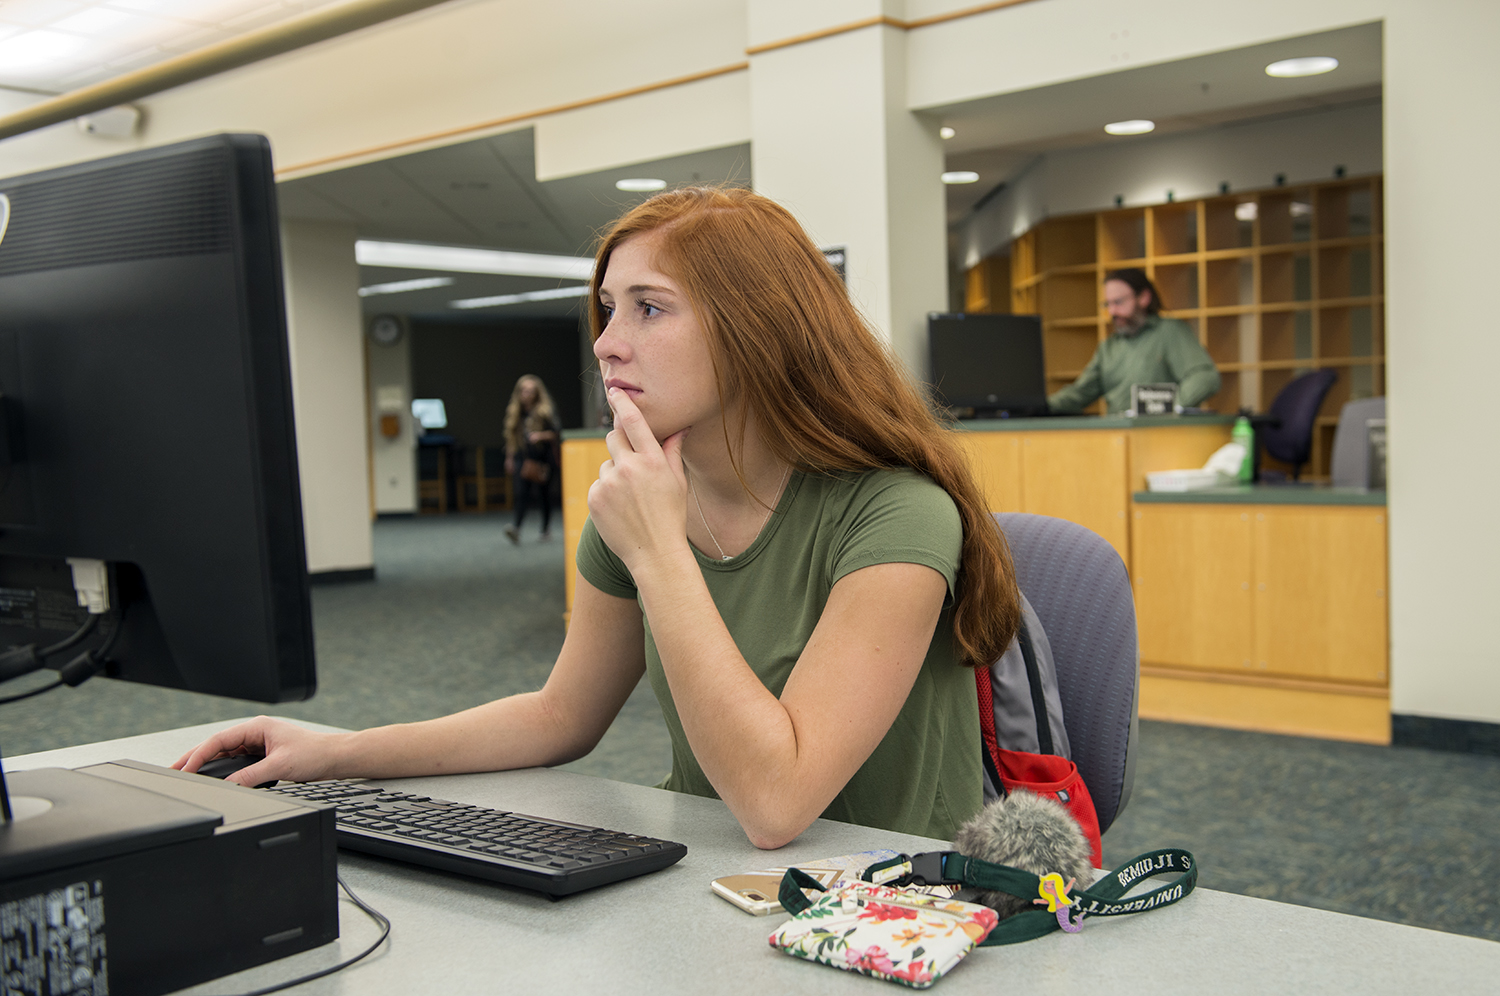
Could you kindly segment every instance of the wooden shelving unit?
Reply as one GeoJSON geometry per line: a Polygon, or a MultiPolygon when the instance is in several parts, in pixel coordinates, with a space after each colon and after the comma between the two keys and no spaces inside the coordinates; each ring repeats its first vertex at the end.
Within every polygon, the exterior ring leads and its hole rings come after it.
{"type": "Polygon", "coordinates": [[[1319,368],[1334,368],[1339,376],[1321,409],[1311,463],[1304,476],[1327,477],[1333,431],[1343,402],[1385,393],[1382,179],[1371,176],[1046,219],[1011,243],[1008,265],[1001,254],[982,261],[968,272],[966,306],[969,311],[1031,313],[1043,316],[1049,391],[1071,382],[1112,328],[1101,306],[1104,272],[1121,267],[1142,267],[1160,289],[1164,314],[1187,321],[1218,365],[1224,385],[1206,404],[1218,412],[1264,411],[1281,387],[1300,373],[1319,368]]]}

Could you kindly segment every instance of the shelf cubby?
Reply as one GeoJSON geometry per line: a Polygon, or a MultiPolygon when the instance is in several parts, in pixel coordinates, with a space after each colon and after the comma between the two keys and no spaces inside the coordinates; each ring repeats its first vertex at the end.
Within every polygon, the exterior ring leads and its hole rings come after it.
{"type": "Polygon", "coordinates": [[[1160,304],[1163,310],[1179,311],[1200,308],[1199,293],[1198,266],[1196,262],[1183,263],[1158,264],[1153,267],[1153,281],[1161,296],[1160,304]]]}
{"type": "Polygon", "coordinates": [[[1098,236],[1099,258],[1102,263],[1116,265],[1129,261],[1143,260],[1146,256],[1146,213],[1144,209],[1124,209],[1099,215],[1098,236]]]}
{"type": "Polygon", "coordinates": [[[1050,218],[1015,239],[1009,250],[1011,311],[1043,315],[1049,390],[1068,384],[1112,330],[1101,304],[1104,273],[1122,267],[1143,267],[1158,286],[1165,314],[1186,321],[1220,369],[1221,389],[1205,403],[1216,411],[1266,410],[1278,391],[1298,375],[1321,367],[1339,375],[1322,408],[1312,461],[1304,476],[1326,477],[1333,428],[1341,405],[1348,399],[1382,395],[1385,387],[1384,246],[1381,177],[1369,176],[1050,218]]]}

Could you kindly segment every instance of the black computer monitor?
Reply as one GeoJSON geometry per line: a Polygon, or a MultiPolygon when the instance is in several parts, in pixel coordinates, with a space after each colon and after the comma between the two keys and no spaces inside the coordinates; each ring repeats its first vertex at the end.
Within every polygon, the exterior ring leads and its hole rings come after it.
{"type": "Polygon", "coordinates": [[[934,313],[929,315],[930,380],[937,403],[957,412],[970,411],[976,416],[1003,414],[1015,416],[1042,415],[1047,411],[1041,318],[1037,315],[934,313]]]}
{"type": "Polygon", "coordinates": [[[113,678],[265,702],[306,699],[315,689],[313,640],[295,440],[277,208],[269,145],[261,135],[221,135],[0,180],[8,217],[0,241],[0,648],[54,645],[81,628],[89,614],[77,605],[68,557],[106,563],[111,607],[76,649],[108,647],[104,673],[113,678]]]}

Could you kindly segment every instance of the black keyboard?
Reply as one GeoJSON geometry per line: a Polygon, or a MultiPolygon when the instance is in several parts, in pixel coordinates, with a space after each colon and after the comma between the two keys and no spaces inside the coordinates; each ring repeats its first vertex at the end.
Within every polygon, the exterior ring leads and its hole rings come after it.
{"type": "Polygon", "coordinates": [[[680,843],[490,809],[380,788],[365,782],[336,780],[310,783],[283,782],[271,789],[302,801],[336,807],[337,842],[339,847],[561,896],[665,868],[684,857],[687,848],[680,843]]]}

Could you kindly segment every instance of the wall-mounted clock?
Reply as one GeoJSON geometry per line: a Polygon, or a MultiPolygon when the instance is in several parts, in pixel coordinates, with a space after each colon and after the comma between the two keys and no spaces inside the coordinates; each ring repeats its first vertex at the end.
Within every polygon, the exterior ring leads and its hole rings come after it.
{"type": "Polygon", "coordinates": [[[371,320],[369,328],[370,338],[377,344],[384,346],[392,346],[399,342],[403,333],[403,325],[397,317],[392,315],[379,315],[371,320]]]}

